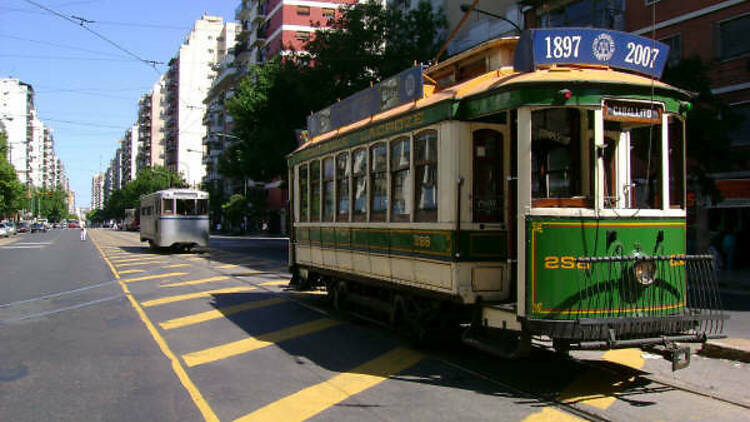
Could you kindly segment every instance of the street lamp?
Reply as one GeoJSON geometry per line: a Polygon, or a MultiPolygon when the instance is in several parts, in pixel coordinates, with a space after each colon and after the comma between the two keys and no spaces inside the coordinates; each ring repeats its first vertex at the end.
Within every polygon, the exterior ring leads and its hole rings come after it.
{"type": "Polygon", "coordinates": [[[482,14],[507,22],[515,28],[519,35],[522,33],[522,29],[514,22],[502,16],[492,13],[476,8],[477,7],[472,8],[472,5],[466,4],[460,4],[460,10],[465,13],[473,9],[473,11],[477,13],[482,14]]]}

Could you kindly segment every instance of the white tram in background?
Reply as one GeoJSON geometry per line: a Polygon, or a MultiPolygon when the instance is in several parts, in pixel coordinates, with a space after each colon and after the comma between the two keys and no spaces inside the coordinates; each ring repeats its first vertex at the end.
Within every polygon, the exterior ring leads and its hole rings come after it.
{"type": "Polygon", "coordinates": [[[192,189],[177,189],[173,188],[159,191],[143,196],[140,201],[140,241],[147,241],[152,248],[168,247],[176,249],[189,250],[195,246],[207,246],[209,238],[208,193],[203,191],[192,189]]]}
{"type": "Polygon", "coordinates": [[[551,342],[556,349],[601,349],[662,343],[684,362],[687,351],[675,347],[675,341],[703,341],[721,332],[723,318],[709,256],[686,256],[685,120],[691,94],[659,81],[668,53],[667,45],[630,34],[598,29],[562,28],[524,31],[523,36],[490,40],[426,69],[416,66],[308,117],[308,140],[288,157],[293,226],[290,247],[290,265],[296,286],[325,285],[335,306],[384,317],[397,327],[409,326],[416,334],[451,323],[474,321],[464,340],[474,344],[487,332],[517,339],[524,350],[532,338],[551,342]]]}

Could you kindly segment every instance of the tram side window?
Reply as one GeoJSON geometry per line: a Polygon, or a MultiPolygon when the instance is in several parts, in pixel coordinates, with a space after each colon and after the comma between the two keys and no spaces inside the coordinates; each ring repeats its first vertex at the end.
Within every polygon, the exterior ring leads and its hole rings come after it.
{"type": "Polygon", "coordinates": [[[371,147],[371,162],[370,173],[372,190],[371,199],[371,221],[385,221],[388,205],[387,163],[387,149],[385,143],[380,143],[371,147]]]}
{"type": "Polygon", "coordinates": [[[348,221],[350,197],[349,182],[350,172],[349,159],[349,153],[347,152],[338,155],[336,158],[336,182],[337,210],[337,221],[348,221]]]}
{"type": "Polygon", "coordinates": [[[308,165],[300,165],[298,168],[299,175],[298,175],[300,195],[300,221],[309,221],[309,211],[308,207],[309,203],[308,178],[308,165]]]}
{"type": "Polygon", "coordinates": [[[310,221],[320,221],[320,205],[321,195],[320,190],[321,186],[320,181],[320,161],[316,160],[310,164],[310,175],[311,183],[310,181],[311,197],[311,216],[310,221]]]}
{"type": "Polygon", "coordinates": [[[684,121],[670,117],[669,130],[669,173],[670,207],[677,209],[685,209],[685,165],[684,142],[684,121]]]}
{"type": "Polygon", "coordinates": [[[482,129],[474,132],[473,137],[473,149],[474,169],[473,178],[474,182],[473,191],[473,217],[475,222],[503,222],[503,206],[504,202],[503,191],[503,137],[501,133],[490,129],[482,129]]]}
{"type": "Polygon", "coordinates": [[[208,200],[206,199],[200,199],[196,200],[196,211],[197,215],[207,215],[208,213],[208,200]]]}
{"type": "Polygon", "coordinates": [[[323,221],[333,221],[334,209],[334,162],[333,157],[323,159],[323,221]]]}
{"type": "Polygon", "coordinates": [[[412,194],[411,189],[410,166],[410,142],[408,138],[400,138],[391,142],[392,201],[391,199],[392,207],[391,212],[393,221],[409,221],[412,194]]]}
{"type": "Polygon", "coordinates": [[[163,199],[162,202],[162,214],[165,215],[173,215],[174,213],[174,200],[172,199],[163,199]]]}
{"type": "Polygon", "coordinates": [[[414,142],[414,163],[416,182],[416,204],[415,221],[437,221],[437,210],[438,206],[437,197],[437,163],[438,159],[437,142],[437,132],[433,130],[429,130],[416,134],[414,142]]]}
{"type": "Polygon", "coordinates": [[[363,221],[366,219],[367,209],[367,183],[368,179],[367,174],[367,150],[363,148],[356,150],[353,154],[353,170],[352,168],[354,196],[353,219],[355,221],[363,221]]]}
{"type": "Polygon", "coordinates": [[[582,188],[582,168],[584,164],[581,158],[581,145],[582,141],[580,124],[581,118],[579,110],[568,108],[555,108],[533,111],[532,116],[532,191],[533,207],[583,207],[590,203],[582,188]]]}

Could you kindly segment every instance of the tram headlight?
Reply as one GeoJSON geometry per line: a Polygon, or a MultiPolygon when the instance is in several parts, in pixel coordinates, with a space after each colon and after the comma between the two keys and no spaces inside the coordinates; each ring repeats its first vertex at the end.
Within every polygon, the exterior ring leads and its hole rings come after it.
{"type": "Polygon", "coordinates": [[[655,281],[656,269],[656,264],[652,261],[638,260],[634,266],[634,272],[636,280],[643,286],[647,286],[651,284],[655,281]]]}

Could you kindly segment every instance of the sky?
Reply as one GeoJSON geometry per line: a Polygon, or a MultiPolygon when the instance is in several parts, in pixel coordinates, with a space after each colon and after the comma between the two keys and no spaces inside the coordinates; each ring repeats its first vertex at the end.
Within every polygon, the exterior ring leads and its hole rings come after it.
{"type": "Polygon", "coordinates": [[[53,129],[56,153],[63,163],[72,188],[76,193],[76,206],[85,207],[90,204],[92,175],[106,169],[127,129],[136,122],[138,101],[167,69],[166,63],[174,56],[195,22],[204,14],[223,17],[225,21],[234,21],[234,11],[241,0],[1,0],[0,5],[0,78],[13,77],[32,85],[35,92],[35,105],[43,124],[53,129]],[[131,55],[91,33],[79,25],[38,7],[35,3],[68,17],[73,16],[94,22],[86,26],[131,53],[131,55]],[[153,68],[132,56],[163,63],[153,68]]]}

